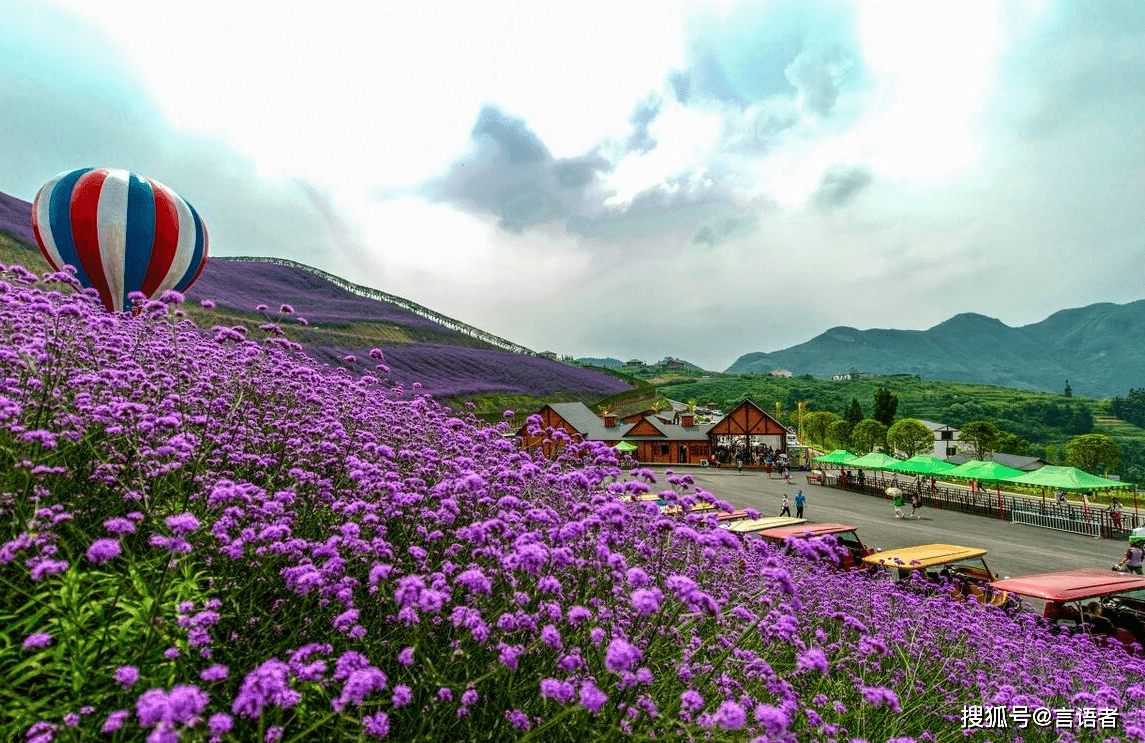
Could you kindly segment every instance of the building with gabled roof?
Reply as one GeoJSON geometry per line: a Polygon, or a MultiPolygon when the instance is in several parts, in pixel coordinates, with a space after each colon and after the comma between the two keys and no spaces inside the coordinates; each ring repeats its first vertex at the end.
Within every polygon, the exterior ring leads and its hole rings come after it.
{"type": "MultiPolygon", "coordinates": [[[[788,429],[752,402],[746,399],[729,413],[713,423],[696,423],[694,412],[678,412],[679,423],[653,414],[642,414],[638,421],[624,422],[610,414],[598,416],[582,403],[552,403],[544,405],[539,412],[542,429],[563,430],[572,440],[599,440],[610,446],[626,441],[638,447],[632,456],[640,462],[672,464],[676,463],[697,464],[711,457],[719,444],[742,438],[747,446],[764,443],[777,451],[786,451],[788,429]]],[[[523,448],[538,448],[551,457],[559,447],[543,435],[529,436],[526,424],[516,432],[523,448]]]]}
{"type": "Polygon", "coordinates": [[[933,449],[930,453],[937,458],[944,459],[956,455],[958,450],[957,445],[960,431],[956,427],[941,423],[919,419],[921,423],[934,432],[935,440],[933,449]]]}

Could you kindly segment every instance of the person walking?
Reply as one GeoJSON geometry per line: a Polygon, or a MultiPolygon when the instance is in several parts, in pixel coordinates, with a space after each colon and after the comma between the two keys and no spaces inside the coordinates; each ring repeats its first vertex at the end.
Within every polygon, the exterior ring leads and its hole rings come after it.
{"type": "Polygon", "coordinates": [[[782,500],[782,507],[779,516],[791,516],[789,497],[785,493],[782,500]]]}
{"type": "Polygon", "coordinates": [[[919,493],[915,492],[911,498],[912,511],[909,518],[918,519],[920,515],[918,515],[922,505],[922,500],[919,493]]]}
{"type": "Polygon", "coordinates": [[[803,518],[804,513],[805,497],[800,488],[794,496],[794,500],[796,508],[796,518],[803,518]]]}
{"type": "Polygon", "coordinates": [[[1136,542],[1130,544],[1125,556],[1119,564],[1120,567],[1124,567],[1126,571],[1140,575],[1143,573],[1142,566],[1143,558],[1145,558],[1145,552],[1136,542]]]}
{"type": "Polygon", "coordinates": [[[895,512],[895,517],[901,519],[906,517],[902,509],[904,504],[904,498],[900,490],[893,497],[893,504],[895,512]]]}

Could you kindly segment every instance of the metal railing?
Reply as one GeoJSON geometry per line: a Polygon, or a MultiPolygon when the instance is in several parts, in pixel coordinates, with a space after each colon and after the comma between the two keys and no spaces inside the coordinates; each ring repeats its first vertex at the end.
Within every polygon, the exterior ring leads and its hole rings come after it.
{"type": "MultiPolygon", "coordinates": [[[[1132,529],[1145,526],[1145,507],[1138,511],[1129,506],[1115,518],[1105,505],[1091,504],[1087,509],[1083,504],[1072,502],[1060,503],[1054,500],[1018,494],[985,490],[974,491],[937,483],[932,487],[926,478],[919,490],[924,507],[949,509],[1041,527],[1106,538],[1124,540],[1132,529]]],[[[856,476],[843,480],[837,472],[825,473],[820,484],[887,499],[885,488],[895,486],[908,496],[916,492],[915,479],[895,481],[878,473],[864,476],[861,482],[856,476]]]]}
{"type": "Polygon", "coordinates": [[[1099,519],[1092,514],[1077,519],[1062,515],[1046,513],[1016,507],[1010,514],[1013,522],[1095,537],[1102,536],[1102,525],[1099,519]]]}

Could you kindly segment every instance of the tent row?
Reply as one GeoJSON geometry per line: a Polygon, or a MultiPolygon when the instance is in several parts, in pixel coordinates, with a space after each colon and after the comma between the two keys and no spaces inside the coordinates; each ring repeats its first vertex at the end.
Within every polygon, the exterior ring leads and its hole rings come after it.
{"type": "Polygon", "coordinates": [[[1047,465],[1031,472],[1024,472],[994,462],[971,460],[957,466],[930,455],[919,455],[906,460],[900,460],[880,452],[875,452],[859,457],[840,449],[812,460],[817,463],[907,474],[949,478],[961,478],[991,483],[1008,483],[1078,492],[1115,488],[1129,489],[1132,484],[1095,476],[1073,467],[1047,465]]]}

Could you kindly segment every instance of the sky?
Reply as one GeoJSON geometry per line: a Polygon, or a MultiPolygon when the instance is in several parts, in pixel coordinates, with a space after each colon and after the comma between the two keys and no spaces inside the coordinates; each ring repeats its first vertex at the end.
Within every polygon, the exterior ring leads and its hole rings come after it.
{"type": "Polygon", "coordinates": [[[210,228],[212,256],[270,255],[297,260],[403,297],[538,351],[652,361],[671,355],[719,371],[745,353],[789,348],[835,326],[925,329],[961,312],[978,312],[1015,326],[1038,322],[1061,308],[1145,298],[1145,3],[1128,0],[1003,0],[975,3],[772,1],[339,2],[0,0],[0,191],[28,200],[56,173],[84,166],[129,168],[171,186],[195,206],[210,228]]]}

